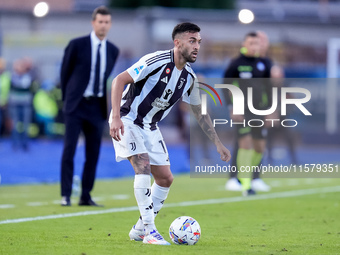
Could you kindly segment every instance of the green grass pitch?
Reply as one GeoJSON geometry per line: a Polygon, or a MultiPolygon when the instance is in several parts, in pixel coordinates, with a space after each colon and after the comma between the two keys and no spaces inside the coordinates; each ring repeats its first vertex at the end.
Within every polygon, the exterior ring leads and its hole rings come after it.
{"type": "Polygon", "coordinates": [[[129,240],[128,233],[139,217],[133,193],[133,179],[97,180],[93,194],[94,200],[106,206],[102,208],[77,207],[77,198],[72,199],[72,207],[60,207],[59,187],[57,184],[49,185],[0,185],[0,254],[8,255],[33,254],[145,254],[302,254],[340,254],[340,207],[339,203],[340,179],[266,179],[265,181],[273,187],[271,192],[258,194],[251,197],[242,197],[240,193],[224,191],[225,179],[201,179],[191,178],[187,175],[177,175],[175,179],[165,206],[157,217],[156,222],[159,231],[169,241],[168,227],[176,217],[183,215],[193,216],[199,223],[202,231],[201,239],[195,246],[182,246],[178,245],[162,246],[149,245],[129,240]],[[24,219],[21,223],[18,219],[24,219]]]}

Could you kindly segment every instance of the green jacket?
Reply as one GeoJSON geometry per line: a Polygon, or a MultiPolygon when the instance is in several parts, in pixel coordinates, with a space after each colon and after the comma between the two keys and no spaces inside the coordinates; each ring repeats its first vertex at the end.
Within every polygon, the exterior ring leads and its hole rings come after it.
{"type": "Polygon", "coordinates": [[[6,71],[1,74],[0,75],[0,107],[1,107],[7,104],[8,100],[8,95],[10,90],[11,82],[11,77],[10,72],[6,71]]]}

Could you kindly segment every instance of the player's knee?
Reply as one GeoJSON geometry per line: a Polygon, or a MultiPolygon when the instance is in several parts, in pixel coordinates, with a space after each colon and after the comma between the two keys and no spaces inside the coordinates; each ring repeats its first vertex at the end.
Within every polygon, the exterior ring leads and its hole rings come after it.
{"type": "Polygon", "coordinates": [[[156,183],[161,186],[164,187],[170,187],[172,183],[174,178],[172,174],[170,173],[169,175],[165,176],[162,178],[161,179],[159,178],[156,183]]]}
{"type": "Polygon", "coordinates": [[[170,187],[174,179],[173,175],[171,173],[170,176],[168,178],[168,187],[170,187]]]}

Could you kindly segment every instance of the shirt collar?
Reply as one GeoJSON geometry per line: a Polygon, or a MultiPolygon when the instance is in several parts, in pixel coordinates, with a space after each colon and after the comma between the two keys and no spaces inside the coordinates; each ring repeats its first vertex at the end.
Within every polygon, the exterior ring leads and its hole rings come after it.
{"type": "Polygon", "coordinates": [[[94,31],[92,31],[90,35],[91,39],[91,42],[95,44],[96,45],[98,45],[100,42],[103,46],[103,42],[105,45],[107,38],[106,40],[106,36],[101,42],[100,39],[96,36],[94,31]]]}

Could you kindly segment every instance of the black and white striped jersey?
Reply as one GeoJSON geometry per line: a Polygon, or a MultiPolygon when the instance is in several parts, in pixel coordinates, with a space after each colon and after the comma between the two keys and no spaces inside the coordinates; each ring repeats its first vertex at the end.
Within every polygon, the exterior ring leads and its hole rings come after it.
{"type": "Polygon", "coordinates": [[[167,116],[173,106],[180,98],[184,101],[190,104],[197,105],[201,103],[198,89],[194,85],[196,76],[188,63],[181,71],[177,69],[174,62],[173,50],[168,50],[164,51],[159,51],[144,56],[136,63],[126,70],[133,77],[134,83],[128,85],[123,94],[121,102],[120,114],[123,121],[127,121],[135,124],[145,129],[156,130],[158,122],[167,116]]]}

